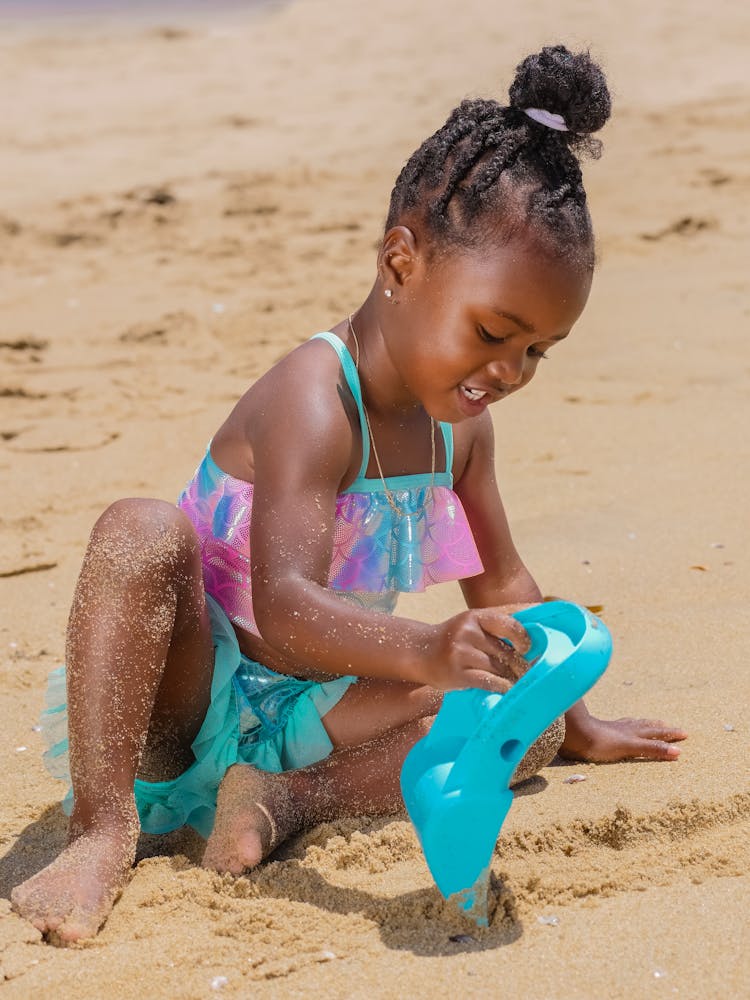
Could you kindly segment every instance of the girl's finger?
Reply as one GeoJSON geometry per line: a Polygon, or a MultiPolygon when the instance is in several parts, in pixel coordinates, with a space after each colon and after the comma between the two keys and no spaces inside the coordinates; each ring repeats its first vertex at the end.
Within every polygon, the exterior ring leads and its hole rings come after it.
{"type": "Polygon", "coordinates": [[[516,651],[523,654],[530,648],[530,639],[527,632],[518,620],[498,609],[487,608],[476,611],[476,618],[483,630],[496,638],[509,640],[516,651]]]}
{"type": "Polygon", "coordinates": [[[502,679],[511,686],[520,676],[517,660],[525,664],[524,660],[515,653],[512,647],[478,630],[478,634],[470,648],[466,649],[461,657],[461,666],[464,671],[476,671],[487,674],[491,674],[502,679]]]}
{"type": "Polygon", "coordinates": [[[519,680],[529,669],[532,665],[510,647],[498,653],[490,654],[490,661],[492,666],[493,672],[499,672],[505,677],[509,677],[514,681],[519,680]]]}
{"type": "Polygon", "coordinates": [[[660,760],[671,760],[679,756],[681,751],[670,743],[645,737],[634,737],[626,742],[621,742],[616,752],[610,754],[606,754],[600,759],[614,761],[641,759],[660,760]]]}
{"type": "Polygon", "coordinates": [[[655,734],[657,738],[669,741],[683,740],[687,738],[687,732],[679,727],[672,726],[659,722],[651,722],[651,732],[655,734]]]}
{"type": "Polygon", "coordinates": [[[670,743],[657,740],[648,739],[642,741],[638,750],[638,756],[649,759],[660,760],[667,760],[676,759],[680,754],[682,750],[670,743]]]}
{"type": "Polygon", "coordinates": [[[660,720],[640,719],[635,720],[631,720],[633,727],[639,735],[650,739],[659,739],[671,742],[686,739],[688,735],[684,730],[678,727],[668,725],[660,720]]]}
{"type": "Polygon", "coordinates": [[[527,670],[530,666],[509,642],[488,633],[480,627],[473,638],[473,647],[485,657],[482,669],[498,674],[512,681],[519,679],[527,670]]]}
{"type": "Polygon", "coordinates": [[[466,680],[466,687],[478,688],[495,693],[504,694],[511,688],[512,684],[505,678],[491,672],[479,670],[467,670],[464,675],[466,680]]]}
{"type": "Polygon", "coordinates": [[[687,738],[687,734],[684,730],[669,728],[665,729],[653,728],[647,735],[649,739],[662,740],[672,743],[673,742],[681,741],[687,738]]]}

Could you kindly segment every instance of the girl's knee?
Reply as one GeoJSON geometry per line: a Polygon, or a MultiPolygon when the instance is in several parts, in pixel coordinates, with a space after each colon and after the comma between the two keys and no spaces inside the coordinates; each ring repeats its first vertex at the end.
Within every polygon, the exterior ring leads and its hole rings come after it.
{"type": "Polygon", "coordinates": [[[161,568],[175,570],[201,565],[198,540],[194,527],[183,511],[168,502],[155,499],[129,498],[116,501],[105,510],[94,526],[87,551],[87,561],[136,574],[161,568]]]}
{"type": "Polygon", "coordinates": [[[185,522],[191,527],[191,523],[182,510],[166,501],[153,498],[124,498],[111,503],[100,516],[94,526],[93,533],[110,535],[126,531],[130,533],[134,531],[140,534],[147,534],[167,530],[172,527],[183,527],[185,522]]]}
{"type": "Polygon", "coordinates": [[[565,719],[563,715],[551,724],[531,746],[516,768],[511,781],[511,787],[530,778],[544,767],[550,764],[558,752],[565,738],[565,719]]]}

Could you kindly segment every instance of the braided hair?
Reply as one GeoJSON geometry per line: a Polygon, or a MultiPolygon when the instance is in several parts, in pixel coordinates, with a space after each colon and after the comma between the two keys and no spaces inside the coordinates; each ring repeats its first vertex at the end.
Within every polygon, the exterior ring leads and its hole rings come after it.
{"type": "Polygon", "coordinates": [[[385,231],[415,216],[428,233],[428,253],[437,248],[477,248],[494,239],[504,243],[518,233],[533,229],[555,253],[582,253],[593,264],[593,236],[578,156],[584,153],[598,159],[602,144],[591,135],[606,123],[612,106],[604,74],[586,53],[573,54],[563,45],[546,47],[521,61],[509,91],[508,107],[493,100],[467,99],[452,111],[445,124],[421,145],[404,166],[392,191],[385,231]],[[562,116],[567,130],[558,132],[523,113],[531,107],[562,116]]]}

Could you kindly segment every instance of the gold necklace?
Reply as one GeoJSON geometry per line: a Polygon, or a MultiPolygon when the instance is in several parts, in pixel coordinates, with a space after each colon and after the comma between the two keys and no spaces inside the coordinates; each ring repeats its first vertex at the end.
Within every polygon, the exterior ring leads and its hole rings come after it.
{"type": "MultiPolygon", "coordinates": [[[[394,513],[400,517],[405,513],[396,503],[393,494],[386,484],[368,413],[362,395],[362,407],[376,464],[387,500],[394,513]]],[[[436,458],[435,433],[435,420],[430,416],[431,442],[431,486],[434,487],[436,458]]],[[[348,326],[356,347],[355,368],[359,376],[360,347],[353,325],[351,313],[348,317],[348,326]]]]}

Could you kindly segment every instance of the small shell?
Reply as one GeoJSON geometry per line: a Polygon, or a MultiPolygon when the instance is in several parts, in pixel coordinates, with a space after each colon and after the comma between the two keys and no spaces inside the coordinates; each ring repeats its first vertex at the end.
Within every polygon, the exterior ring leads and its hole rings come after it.
{"type": "Polygon", "coordinates": [[[543,925],[556,926],[559,924],[559,917],[552,915],[541,915],[537,917],[537,922],[543,925]]]}
{"type": "Polygon", "coordinates": [[[563,779],[563,783],[567,784],[571,784],[587,780],[587,776],[582,774],[577,773],[569,776],[563,779]]]}

